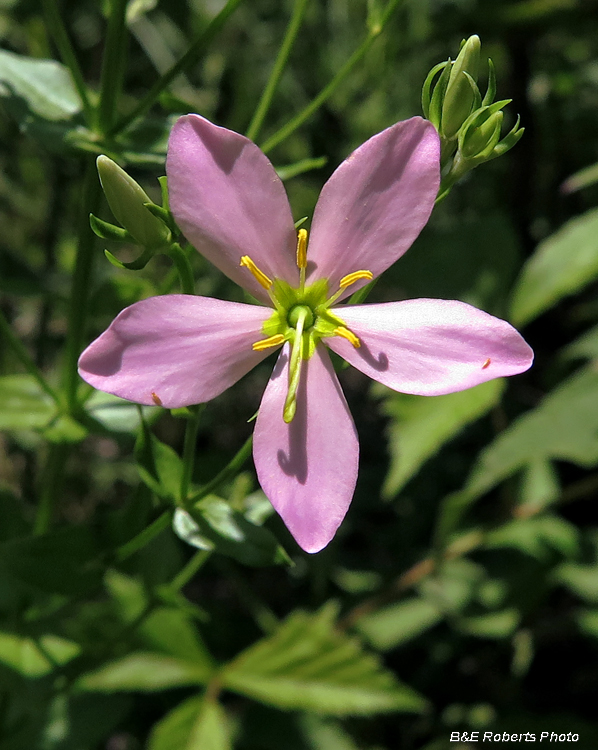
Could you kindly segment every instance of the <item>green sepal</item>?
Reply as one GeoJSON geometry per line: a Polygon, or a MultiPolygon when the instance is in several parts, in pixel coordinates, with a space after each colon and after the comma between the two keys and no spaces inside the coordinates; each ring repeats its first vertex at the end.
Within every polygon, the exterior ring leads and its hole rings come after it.
{"type": "Polygon", "coordinates": [[[519,128],[520,116],[518,115],[516,123],[509,133],[497,144],[488,159],[489,160],[496,158],[508,152],[520,140],[526,128],[519,128]]]}
{"type": "Polygon", "coordinates": [[[295,229],[297,229],[299,228],[307,221],[308,217],[306,216],[304,217],[303,217],[297,221],[296,221],[294,225],[295,229]]]}
{"type": "Polygon", "coordinates": [[[449,63],[449,61],[444,61],[434,66],[429,73],[424,82],[422,89],[422,109],[426,119],[430,119],[429,115],[431,102],[431,89],[433,81],[439,71],[444,69],[449,63]]]}
{"type": "Polygon", "coordinates": [[[149,248],[144,250],[140,256],[136,260],[129,262],[124,262],[120,261],[111,253],[105,248],[104,253],[109,262],[117,268],[129,270],[139,270],[143,269],[155,254],[155,250],[149,248]]]}
{"type": "MultiPolygon", "coordinates": [[[[151,202],[147,202],[142,205],[152,214],[163,222],[170,231],[170,233],[175,233],[178,231],[172,215],[169,210],[151,202]]],[[[165,245],[169,243],[171,239],[170,235],[164,242],[165,245]]]]}
{"type": "Polygon", "coordinates": [[[440,132],[441,126],[442,107],[449,80],[452,63],[451,59],[449,58],[438,81],[433,91],[429,107],[429,114],[428,119],[440,132]]]}
{"type": "Polygon", "coordinates": [[[94,233],[97,236],[102,239],[121,242],[130,242],[135,243],[136,241],[126,229],[116,226],[97,217],[92,213],[90,213],[89,218],[91,228],[94,233]]]}
{"type": "Polygon", "coordinates": [[[485,96],[484,97],[482,103],[483,107],[491,104],[496,94],[496,76],[495,67],[492,60],[488,57],[488,84],[485,96]]]}

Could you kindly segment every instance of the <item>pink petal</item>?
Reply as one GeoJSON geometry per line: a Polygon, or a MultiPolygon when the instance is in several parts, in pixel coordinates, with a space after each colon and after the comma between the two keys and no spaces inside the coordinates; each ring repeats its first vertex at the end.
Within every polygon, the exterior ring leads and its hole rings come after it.
{"type": "Polygon", "coordinates": [[[326,350],[319,344],[311,359],[303,363],[295,417],[289,425],[283,421],[283,406],[287,393],[289,347],[287,343],[280,355],[262,400],[255,427],[253,455],[259,481],[264,491],[300,546],[307,552],[316,553],[329,543],[345,515],[353,495],[357,477],[359,448],[355,427],[344,396],[326,350]]]}
{"type": "Polygon", "coordinates": [[[123,310],[104,333],[83,352],[79,360],[80,376],[97,389],[146,405],[160,404],[167,408],[175,408],[208,401],[223,392],[268,355],[270,351],[254,352],[251,343],[264,338],[260,328],[272,311],[268,308],[188,295],[176,294],[145,299],[123,310]]]}
{"type": "Polygon", "coordinates": [[[298,284],[298,273],[295,262],[296,234],[288,200],[283,186],[270,162],[257,146],[242,135],[214,125],[202,117],[193,114],[179,118],[170,135],[166,165],[171,209],[180,228],[190,242],[220,270],[259,299],[268,301],[267,295],[247,269],[239,266],[241,256],[249,255],[259,268],[271,278],[279,277],[294,285],[298,284]]]}
{"type": "MultiPolygon", "coordinates": [[[[432,124],[418,117],[396,124],[371,138],[351,154],[339,167],[324,186],[315,210],[308,250],[309,268],[313,268],[309,281],[325,277],[332,279],[331,292],[336,291],[336,285],[341,278],[351,272],[366,269],[378,276],[406,252],[427,222],[434,205],[440,181],[439,138],[432,124]]],[[[345,294],[350,294],[366,283],[362,281],[351,286],[345,294]]]]}
{"type": "Polygon", "coordinates": [[[337,337],[326,338],[325,342],[352,365],[372,378],[397,391],[413,394],[431,396],[457,392],[498,377],[513,375],[527,370],[533,362],[533,351],[515,329],[506,322],[459,301],[415,299],[406,301],[371,305],[339,306],[334,311],[361,340],[361,347],[356,349],[347,340],[337,337]]]}

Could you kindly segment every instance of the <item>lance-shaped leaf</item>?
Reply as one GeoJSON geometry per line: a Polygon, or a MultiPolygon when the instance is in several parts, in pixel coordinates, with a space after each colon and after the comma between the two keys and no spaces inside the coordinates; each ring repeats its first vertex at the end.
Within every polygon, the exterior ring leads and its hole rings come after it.
{"type": "Polygon", "coordinates": [[[42,428],[49,424],[56,412],[56,408],[51,399],[41,388],[35,379],[30,375],[23,374],[0,377],[0,392],[2,396],[0,400],[0,430],[18,430],[42,428]]]}
{"type": "Polygon", "coordinates": [[[242,514],[233,510],[226,501],[213,495],[209,495],[196,503],[191,514],[181,509],[176,510],[173,520],[173,529],[182,540],[199,549],[214,551],[232,558],[243,564],[258,567],[276,564],[287,564],[291,562],[288,555],[270,531],[250,521],[242,514]]]}
{"type": "Polygon", "coordinates": [[[515,325],[521,325],[529,322],[558,302],[561,298],[578,292],[598,276],[598,244],[596,240],[598,229],[598,209],[593,209],[568,222],[560,229],[541,243],[524,267],[514,289],[510,318],[515,325]]]}
{"type": "Polygon", "coordinates": [[[63,665],[78,655],[81,649],[78,644],[52,634],[43,635],[37,640],[11,633],[0,632],[0,662],[10,667],[26,677],[35,678],[43,676],[52,672],[56,665],[63,665]]]}
{"type": "Polygon", "coordinates": [[[364,651],[359,641],[334,629],[335,608],[326,607],[314,615],[299,611],[294,613],[272,634],[252,646],[224,668],[221,678],[224,687],[270,705],[283,709],[302,709],[330,715],[367,715],[388,711],[419,711],[425,708],[426,701],[410,688],[398,682],[392,673],[384,668],[377,657],[364,651]]]}
{"type": "Polygon", "coordinates": [[[211,671],[207,664],[148,652],[135,652],[105,665],[99,669],[83,675],[75,684],[78,689],[86,691],[113,692],[119,691],[152,692],[176,687],[205,684],[210,679],[211,671]]]}
{"type": "Polygon", "coordinates": [[[391,456],[390,469],[383,488],[383,495],[388,499],[397,494],[409,479],[419,470],[421,466],[441,448],[443,444],[459,433],[464,426],[485,414],[498,402],[504,389],[504,381],[497,379],[457,393],[433,397],[426,397],[397,393],[390,393],[384,402],[383,409],[393,419],[389,427],[389,449],[391,456]]]}
{"type": "Polygon", "coordinates": [[[226,717],[224,711],[218,703],[201,696],[195,696],[182,703],[169,713],[153,728],[147,750],[205,750],[230,750],[231,746],[226,717]]]}
{"type": "Polygon", "coordinates": [[[135,447],[135,455],[140,476],[143,482],[160,497],[171,500],[177,500],[180,492],[182,472],[182,461],[175,451],[152,434],[146,423],[142,420],[142,428],[139,433],[135,447]]]}

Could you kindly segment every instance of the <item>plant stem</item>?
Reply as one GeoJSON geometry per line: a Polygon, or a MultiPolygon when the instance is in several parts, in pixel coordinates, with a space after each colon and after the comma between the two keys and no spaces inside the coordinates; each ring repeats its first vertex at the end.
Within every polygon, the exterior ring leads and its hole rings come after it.
{"type": "Polygon", "coordinates": [[[103,57],[100,86],[99,126],[102,133],[108,133],[114,124],[118,101],[122,90],[125,72],[128,35],[125,19],[127,0],[111,0],[105,48],[103,57]]]}
{"type": "Polygon", "coordinates": [[[70,40],[61,15],[55,0],[42,0],[46,19],[46,23],[63,62],[69,69],[73,82],[81,100],[87,124],[91,129],[94,124],[95,116],[93,108],[88,96],[87,88],[73,47],[70,40]]]}
{"type": "Polygon", "coordinates": [[[64,473],[64,467],[68,453],[68,444],[58,443],[50,446],[47,462],[41,480],[40,498],[37,508],[33,531],[34,535],[44,535],[50,527],[54,513],[55,504],[56,500],[61,493],[64,473]]]}
{"type": "Polygon", "coordinates": [[[181,288],[184,294],[195,295],[195,280],[189,259],[186,253],[178,243],[173,243],[170,247],[168,254],[174,262],[176,266],[180,280],[181,288]]]}
{"type": "Polygon", "coordinates": [[[55,403],[58,407],[60,404],[60,400],[57,394],[47,382],[27,351],[20,339],[16,336],[1,310],[0,311],[0,336],[13,351],[30,375],[35,379],[42,389],[55,403]]]}
{"type": "Polygon", "coordinates": [[[169,586],[170,589],[180,591],[193,577],[200,569],[211,555],[211,550],[198,550],[181,570],[174,578],[169,586]]]}
{"type": "Polygon", "coordinates": [[[209,482],[205,485],[194,495],[187,501],[190,503],[196,502],[214,491],[217,487],[239,471],[249,456],[251,452],[253,436],[251,435],[226,467],[220,472],[209,482]]]}
{"type": "Polygon", "coordinates": [[[293,45],[300,28],[309,0],[295,0],[293,11],[287,30],[268,81],[246,133],[246,138],[255,141],[264,121],[277,87],[286,65],[293,45]]]}
{"type": "Polygon", "coordinates": [[[180,495],[180,503],[183,508],[187,506],[187,498],[193,472],[195,457],[197,436],[199,425],[199,420],[205,405],[190,407],[194,415],[187,420],[184,442],[183,457],[183,470],[181,478],[180,495]]]}
{"type": "Polygon", "coordinates": [[[90,212],[96,213],[100,195],[100,184],[95,167],[95,161],[92,157],[86,164],[79,219],[77,251],[68,314],[68,329],[65,350],[63,381],[68,407],[71,412],[75,411],[77,406],[76,394],[78,381],[77,362],[83,343],[87,322],[89,299],[93,265],[95,237],[91,231],[88,217],[90,212]]]}
{"type": "Polygon", "coordinates": [[[347,61],[327,85],[306,107],[266,141],[260,148],[266,154],[283,141],[305,122],[334,92],[363,57],[383,30],[386,24],[402,0],[390,0],[378,24],[370,29],[364,40],[347,61]]]}
{"type": "Polygon", "coordinates": [[[133,111],[119,121],[108,134],[113,136],[129,127],[132,123],[147,112],[155,102],[162,91],[182,72],[192,67],[198,60],[205,49],[220,30],[228,18],[244,0],[228,0],[227,3],[195,40],[185,55],[159,79],[133,111]]]}
{"type": "Polygon", "coordinates": [[[130,557],[149,543],[159,534],[170,525],[171,517],[170,510],[163,513],[147,527],[132,539],[121,546],[116,551],[116,558],[117,562],[122,562],[130,557]]]}

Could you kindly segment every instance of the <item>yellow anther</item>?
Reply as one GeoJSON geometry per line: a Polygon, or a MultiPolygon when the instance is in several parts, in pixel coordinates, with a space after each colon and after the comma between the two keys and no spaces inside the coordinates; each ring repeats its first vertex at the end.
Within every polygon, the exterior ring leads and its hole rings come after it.
{"type": "Polygon", "coordinates": [[[360,270],[349,274],[343,277],[340,281],[339,285],[342,290],[358,281],[363,279],[372,280],[373,276],[372,272],[368,270],[360,270]]]}
{"type": "Polygon", "coordinates": [[[264,273],[260,270],[249,256],[246,255],[241,257],[240,266],[246,267],[252,274],[261,286],[268,290],[272,285],[272,280],[264,273]]]}
{"type": "Polygon", "coordinates": [[[334,335],[340,336],[348,340],[355,348],[359,348],[361,345],[359,338],[351,331],[345,327],[337,327],[333,332],[334,335]]]}
{"type": "Polygon", "coordinates": [[[276,334],[267,338],[256,342],[252,344],[252,349],[255,351],[261,351],[273,347],[277,346],[283,343],[285,339],[284,335],[280,334],[276,334]]]}
{"type": "Polygon", "coordinates": [[[307,239],[308,235],[307,230],[303,229],[298,229],[297,252],[297,265],[299,269],[305,269],[307,266],[307,239]]]}

